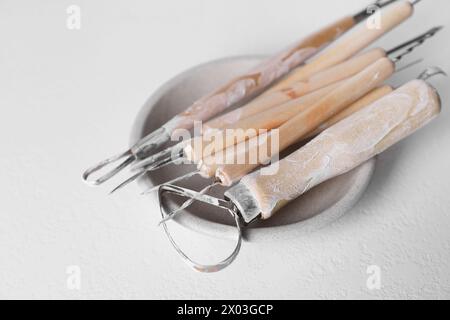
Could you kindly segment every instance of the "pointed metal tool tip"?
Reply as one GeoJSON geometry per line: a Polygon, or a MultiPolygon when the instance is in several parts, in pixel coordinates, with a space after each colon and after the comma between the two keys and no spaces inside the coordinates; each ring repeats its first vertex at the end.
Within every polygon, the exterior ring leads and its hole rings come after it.
{"type": "Polygon", "coordinates": [[[140,193],[142,194],[139,194],[143,196],[151,194],[158,191],[159,189],[162,185],[158,185],[153,187],[152,187],[140,193]]]}
{"type": "Polygon", "coordinates": [[[141,195],[145,195],[150,194],[157,191],[162,187],[166,186],[167,185],[171,185],[188,179],[194,176],[199,174],[199,172],[197,171],[193,171],[181,176],[174,179],[161,184],[157,185],[146,190],[142,193],[141,194],[141,195]]]}
{"type": "Polygon", "coordinates": [[[429,31],[429,33],[434,35],[434,34],[438,32],[444,28],[444,26],[437,26],[433,28],[429,31]]]}
{"type": "Polygon", "coordinates": [[[110,195],[114,193],[128,185],[138,179],[146,173],[146,171],[145,170],[137,173],[121,183],[117,186],[109,193],[110,195]]]}
{"type": "Polygon", "coordinates": [[[158,191],[159,189],[163,184],[159,185],[157,185],[149,188],[143,191],[140,195],[142,195],[142,196],[150,194],[158,191]]]}
{"type": "Polygon", "coordinates": [[[406,56],[410,54],[417,48],[424,44],[426,40],[433,37],[433,36],[444,27],[439,26],[433,28],[422,34],[386,52],[388,56],[395,53],[398,51],[402,50],[396,57],[392,58],[392,61],[397,62],[401,60],[406,56]]]}
{"type": "Polygon", "coordinates": [[[159,224],[158,222],[157,227],[161,227],[162,225],[167,223],[168,221],[172,220],[172,217],[167,217],[159,221],[159,224]]]}

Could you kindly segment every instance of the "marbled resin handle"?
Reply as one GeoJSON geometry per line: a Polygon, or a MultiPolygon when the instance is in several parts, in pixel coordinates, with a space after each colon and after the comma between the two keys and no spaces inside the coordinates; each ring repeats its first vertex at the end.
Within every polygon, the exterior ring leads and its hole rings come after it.
{"type": "Polygon", "coordinates": [[[282,207],[294,199],[300,196],[312,188],[327,180],[345,173],[362,164],[426,125],[440,113],[441,108],[439,96],[433,88],[422,80],[413,80],[395,91],[333,126],[321,134],[301,149],[279,162],[279,168],[276,175],[265,176],[258,172],[253,173],[243,178],[240,183],[250,190],[261,211],[263,219],[268,219],[282,207]]]}

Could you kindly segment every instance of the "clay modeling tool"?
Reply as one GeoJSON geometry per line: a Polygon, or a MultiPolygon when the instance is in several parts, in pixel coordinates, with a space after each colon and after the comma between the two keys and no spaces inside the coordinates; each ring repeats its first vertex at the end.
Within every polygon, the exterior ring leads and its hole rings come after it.
{"type": "MultiPolygon", "coordinates": [[[[377,78],[372,82],[366,82],[366,87],[359,84],[367,80],[361,73],[370,67],[367,66],[354,76],[324,88],[305,96],[286,103],[276,108],[240,121],[240,123],[235,125],[234,129],[244,126],[243,121],[249,124],[244,129],[251,127],[258,129],[271,129],[276,128],[288,121],[300,116],[310,109],[314,110],[314,105],[318,104],[329,111],[329,115],[333,111],[332,118],[338,113],[334,108],[343,109],[355,102],[374,89],[394,72],[393,63],[399,62],[404,56],[437,32],[441,28],[437,27],[432,29],[420,36],[415,38],[396,48],[396,51],[390,50],[391,54],[403,50],[391,60],[387,58],[381,58],[369,66],[375,65],[377,62],[384,61],[384,63],[378,63],[376,68],[371,70],[371,77],[377,78]],[[383,66],[390,71],[384,73],[385,78],[381,77],[383,70],[375,69],[383,66]],[[355,78],[350,85],[345,85],[351,78],[355,78]],[[335,96],[341,96],[341,100],[334,99],[335,96]],[[342,95],[343,88],[348,91],[342,95]],[[357,78],[358,74],[363,78],[357,78]]],[[[153,171],[172,163],[177,163],[181,158],[184,164],[186,159],[199,164],[199,171],[192,172],[168,182],[172,184],[189,178],[195,175],[199,174],[206,178],[214,178],[218,168],[215,164],[215,154],[205,154],[204,150],[211,150],[225,152],[221,150],[234,147],[223,143],[210,149],[204,149],[202,141],[196,145],[197,139],[204,139],[200,137],[187,142],[183,142],[159,153],[139,163],[136,168],[138,172],[115,188],[112,192],[116,191],[142,176],[149,171],[153,171]]],[[[329,119],[323,117],[318,117],[316,122],[309,122],[307,127],[300,123],[294,123],[293,128],[304,126],[309,131],[301,133],[299,139],[304,138],[324,122],[329,119]]],[[[245,138],[251,139],[260,137],[248,135],[248,129],[245,135],[240,135],[241,140],[232,137],[232,139],[224,139],[225,143],[229,141],[239,143],[245,138]]],[[[254,163],[243,170],[249,170],[246,174],[259,165],[254,163]]],[[[158,185],[147,192],[157,191],[158,185]]],[[[219,181],[228,185],[232,182],[219,181]]],[[[303,118],[303,122],[308,121],[303,118]]]]}
{"type": "MultiPolygon", "coordinates": [[[[125,168],[138,159],[145,159],[171,140],[173,133],[180,129],[191,129],[196,121],[206,121],[219,114],[229,107],[242,101],[263,90],[314,55],[321,49],[339,37],[345,32],[372,15],[375,11],[365,9],[353,16],[345,17],[300,41],[293,46],[277,55],[265,61],[253,69],[233,79],[226,84],[195,102],[182,113],[177,115],[159,128],[139,141],[127,151],[103,160],[83,173],[83,180],[91,185],[99,185],[110,179],[125,168]],[[96,178],[92,175],[100,176],[96,178]]],[[[393,28],[412,14],[412,7],[410,4],[407,10],[389,6],[389,18],[383,21],[381,28],[374,32],[369,32],[363,37],[368,39],[353,39],[359,50],[366,46],[366,43],[371,41],[393,28]]],[[[394,0],[379,0],[370,6],[384,7],[396,1],[394,0]]],[[[330,67],[335,61],[325,64],[330,67]]]]}
{"type": "Polygon", "coordinates": [[[334,42],[333,46],[328,48],[309,62],[295,70],[279,83],[247,105],[212,120],[203,125],[203,129],[220,129],[239,120],[253,115],[290,100],[291,96],[295,98],[327,85],[344,79],[360,71],[362,66],[366,66],[377,59],[399,50],[404,44],[387,52],[381,49],[374,49],[349,60],[345,61],[377,39],[396,25],[406,17],[412,14],[412,6],[418,2],[410,3],[406,1],[395,4],[380,13],[380,21],[385,29],[379,28],[369,29],[368,25],[362,25],[349,32],[334,42]],[[324,70],[328,71],[317,74],[317,73],[324,70]]]}
{"type": "MultiPolygon", "coordinates": [[[[257,136],[260,130],[271,130],[279,127],[292,118],[308,109],[312,104],[318,100],[316,96],[320,97],[324,96],[337,88],[351,75],[355,75],[372,63],[363,64],[358,61],[353,65],[349,64],[355,58],[341,64],[346,64],[351,70],[349,76],[338,82],[328,86],[311,94],[306,97],[291,100],[272,108],[245,118],[232,125],[228,125],[223,132],[211,130],[203,134],[203,137],[198,137],[190,144],[183,149],[185,157],[191,162],[198,163],[203,159],[212,155],[217,152],[257,136]],[[219,139],[223,140],[218,143],[219,139]]],[[[407,50],[398,56],[391,58],[395,62],[400,61],[405,54],[412,52],[413,49],[421,44],[427,39],[439,31],[442,27],[435,27],[418,37],[405,43],[407,50]]],[[[331,75],[337,71],[334,66],[329,73],[330,69],[316,75],[314,78],[324,79],[325,78],[332,79],[331,75]]],[[[376,49],[382,56],[386,57],[386,52],[381,49],[376,49]]],[[[394,49],[397,50],[403,49],[406,47],[401,45],[394,49]]],[[[392,55],[395,51],[389,51],[387,55],[392,55]]]]}
{"type": "Polygon", "coordinates": [[[287,102],[295,100],[310,93],[327,86],[345,79],[355,74],[378,59],[395,52],[387,52],[379,47],[368,51],[341,63],[317,73],[306,79],[294,83],[288,88],[278,90],[264,93],[244,106],[231,111],[221,116],[215,118],[202,125],[202,133],[204,134],[212,130],[224,129],[237,124],[242,120],[287,102]]]}
{"type": "Polygon", "coordinates": [[[350,171],[399,142],[432,121],[441,112],[441,102],[437,91],[425,81],[432,76],[444,72],[438,68],[429,68],[416,80],[411,81],[327,129],[306,145],[274,165],[274,174],[270,175],[262,173],[262,169],[246,176],[236,185],[225,192],[224,199],[218,198],[177,186],[165,185],[159,189],[159,196],[164,229],[174,247],[188,265],[201,272],[215,272],[223,269],[234,261],[240,250],[242,241],[242,228],[259,219],[267,220],[274,216],[281,208],[323,182],[350,171]],[[186,255],[172,237],[166,224],[167,217],[172,215],[166,211],[166,201],[169,195],[195,200],[221,209],[232,217],[236,224],[237,236],[236,246],[230,256],[215,265],[204,265],[196,262],[186,255]]]}
{"type": "Polygon", "coordinates": [[[287,88],[293,83],[306,79],[319,70],[323,70],[337,63],[347,59],[364,48],[384,34],[412,15],[414,10],[414,5],[421,1],[399,1],[379,11],[379,18],[378,25],[374,24],[362,24],[355,28],[338,39],[329,47],[325,50],[312,58],[308,63],[294,70],[269,90],[269,92],[287,88]]]}
{"type": "Polygon", "coordinates": [[[198,137],[183,149],[187,160],[197,163],[203,158],[210,156],[217,152],[258,135],[258,130],[264,129],[269,130],[277,128],[291,118],[307,109],[311,103],[316,102],[315,95],[319,97],[328,94],[346,79],[356,74],[380,58],[393,55],[401,49],[407,49],[401,54],[391,59],[397,63],[407,54],[411,52],[429,38],[435,35],[442,27],[435,27],[421,35],[398,46],[388,51],[381,49],[374,49],[314,75],[306,81],[301,82],[286,90],[270,92],[261,96],[248,105],[231,112],[232,114],[225,115],[228,121],[221,121],[222,126],[209,122],[203,126],[204,130],[203,137],[198,137]],[[301,98],[303,88],[311,89],[313,93],[301,98]],[[217,132],[221,135],[222,142],[217,150],[217,132]],[[271,106],[267,103],[260,104],[260,101],[265,102],[270,99],[278,101],[271,106]],[[238,121],[234,120],[238,117],[236,112],[243,117],[238,121]],[[255,106],[265,106],[257,112],[255,106]],[[230,134],[217,131],[222,130],[228,130],[230,134]],[[215,146],[207,149],[208,145],[215,146]],[[211,142],[213,135],[215,141],[211,142]],[[251,115],[247,110],[252,110],[251,115]],[[196,142],[199,147],[195,146],[196,142]],[[300,93],[300,97],[296,96],[300,93]]]}

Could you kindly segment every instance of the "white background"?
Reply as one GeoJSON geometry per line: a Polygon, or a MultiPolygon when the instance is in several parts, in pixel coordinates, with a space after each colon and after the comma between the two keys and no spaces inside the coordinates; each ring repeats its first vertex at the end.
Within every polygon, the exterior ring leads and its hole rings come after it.
{"type": "MultiPolygon", "coordinates": [[[[138,195],[139,189],[134,185],[113,197],[106,196],[108,188],[92,189],[85,186],[80,179],[81,171],[94,162],[126,146],[135,115],[150,94],[161,84],[185,69],[210,60],[235,55],[272,53],[334,19],[353,12],[367,4],[364,0],[331,1],[269,0],[109,1],[1,0],[0,9],[0,298],[257,298],[450,298],[450,173],[450,137],[449,84],[447,79],[437,78],[432,81],[442,94],[443,115],[430,126],[381,156],[373,180],[361,202],[341,220],[319,232],[295,237],[290,241],[282,241],[268,237],[267,241],[246,243],[237,261],[223,272],[209,275],[194,273],[181,262],[156,224],[159,214],[154,203],[138,195]],[[66,29],[66,8],[72,4],[79,5],[82,11],[82,28],[78,32],[66,29]],[[370,291],[366,286],[368,265],[379,265],[382,271],[382,290],[370,291]],[[81,290],[68,290],[66,268],[72,265],[81,267],[81,290]]],[[[418,5],[415,17],[380,41],[379,45],[388,48],[435,25],[447,23],[450,2],[446,0],[424,0],[418,5]]],[[[450,71],[450,30],[446,29],[408,60],[424,57],[425,62],[394,77],[393,84],[400,84],[414,77],[427,65],[436,64],[450,71]]]]}

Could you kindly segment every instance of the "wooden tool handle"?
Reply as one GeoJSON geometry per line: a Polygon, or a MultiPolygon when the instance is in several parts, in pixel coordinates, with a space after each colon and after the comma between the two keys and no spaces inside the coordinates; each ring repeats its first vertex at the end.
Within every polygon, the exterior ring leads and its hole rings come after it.
{"type": "Polygon", "coordinates": [[[342,80],[354,75],[379,59],[386,56],[386,52],[380,48],[376,48],[355,57],[330,68],[313,75],[308,79],[292,84],[289,88],[270,92],[262,95],[244,106],[212,120],[203,125],[204,134],[214,129],[224,129],[231,126],[239,128],[241,120],[254,116],[255,114],[264,112],[274,107],[293,100],[324,87],[342,80]]]}
{"type": "Polygon", "coordinates": [[[184,152],[188,160],[198,164],[203,159],[211,156],[215,153],[259,135],[260,130],[269,130],[277,128],[318,101],[342,84],[348,78],[360,72],[386,55],[384,49],[373,49],[365,53],[353,58],[327,70],[320,72],[312,77],[307,81],[298,83],[289,90],[277,92],[262,96],[243,108],[233,111],[231,115],[225,115],[227,124],[222,123],[222,129],[209,127],[204,132],[203,136],[195,139],[194,144],[190,144],[185,148],[184,152]],[[261,111],[238,120],[251,109],[257,109],[258,106],[261,111]],[[269,107],[268,101],[273,103],[272,108],[262,108],[262,106],[269,107]],[[309,94],[302,95],[309,91],[309,94]]]}
{"type": "Polygon", "coordinates": [[[321,183],[351,170],[385,150],[411,134],[425,125],[438,115],[440,111],[440,99],[434,89],[422,80],[413,80],[395,91],[328,129],[304,147],[279,162],[275,175],[263,175],[259,172],[252,173],[241,180],[241,184],[246,186],[258,204],[261,210],[263,219],[268,219],[278,210],[289,202],[321,183]]]}
{"type": "MultiPolygon", "coordinates": [[[[250,140],[248,147],[238,145],[238,151],[234,148],[230,148],[224,151],[225,157],[219,154],[220,158],[231,159],[233,153],[237,159],[246,159],[245,164],[229,164],[229,162],[217,166],[216,173],[217,178],[225,185],[231,185],[256,168],[261,164],[269,162],[271,158],[300,140],[313,131],[323,123],[345,109],[345,108],[365,95],[380,85],[393,74],[395,68],[393,62],[387,58],[382,58],[356,75],[347,80],[332,92],[300,114],[290,120],[281,126],[278,131],[278,136],[273,132],[263,141],[259,141],[259,137],[253,138],[257,141],[250,140]],[[258,162],[248,160],[254,158],[256,154],[258,158],[258,162]]],[[[206,163],[216,163],[210,159],[206,159],[203,168],[206,163]]]]}
{"type": "Polygon", "coordinates": [[[193,139],[184,149],[184,156],[191,162],[198,164],[202,159],[210,157],[219,152],[234,145],[250,139],[258,135],[263,130],[269,130],[277,128],[294,116],[303,111],[337,88],[342,81],[318,90],[292,101],[286,103],[278,107],[270,109],[265,112],[248,117],[239,121],[235,125],[230,125],[225,129],[221,130],[217,129],[216,130],[210,129],[201,136],[193,139]]]}
{"type": "Polygon", "coordinates": [[[333,43],[330,47],[326,49],[309,63],[294,70],[286,78],[269,90],[271,91],[277,91],[281,89],[288,88],[291,84],[308,78],[312,75],[318,72],[347,59],[364,48],[401,23],[411,16],[414,10],[413,5],[408,1],[401,1],[379,10],[381,19],[379,26],[370,26],[364,23],[344,35],[333,43]]]}
{"type": "Polygon", "coordinates": [[[252,70],[230,81],[225,85],[206,96],[193,103],[186,111],[176,116],[162,127],[171,134],[177,129],[189,129],[193,127],[194,121],[206,121],[219,114],[227,108],[259,91],[265,89],[275,81],[279,79],[298,66],[315,54],[321,47],[337,38],[344,32],[354,26],[355,22],[352,17],[346,17],[327,27],[298,42],[294,45],[272,58],[265,61],[252,70]]]}
{"type": "Polygon", "coordinates": [[[387,95],[391,93],[394,89],[389,85],[385,85],[371,91],[371,92],[348,107],[338,114],[322,124],[314,131],[303,139],[306,140],[312,137],[316,136],[333,125],[346,118],[367,106],[387,95]]]}

